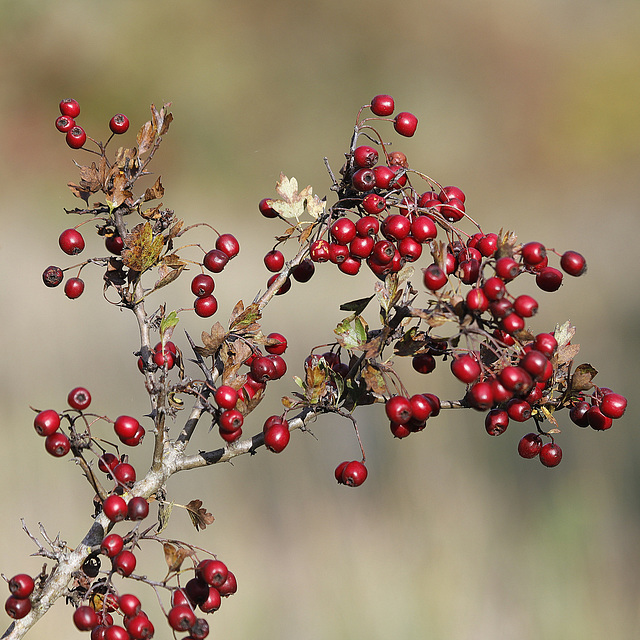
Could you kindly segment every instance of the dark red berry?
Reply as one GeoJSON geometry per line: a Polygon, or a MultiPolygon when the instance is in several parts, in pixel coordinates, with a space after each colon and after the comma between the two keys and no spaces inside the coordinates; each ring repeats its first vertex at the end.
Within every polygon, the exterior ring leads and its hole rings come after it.
{"type": "Polygon", "coordinates": [[[148,516],[149,510],[149,506],[148,501],[143,497],[137,496],[132,498],[131,498],[127,504],[127,515],[129,520],[134,521],[139,521],[144,519],[148,516]]]}
{"type": "Polygon", "coordinates": [[[568,274],[576,277],[582,275],[586,272],[587,268],[586,260],[580,253],[573,251],[566,251],[561,257],[560,264],[562,269],[568,274]]]}
{"type": "Polygon", "coordinates": [[[192,627],[196,620],[196,616],[192,609],[187,605],[178,605],[171,608],[167,617],[169,625],[171,628],[177,631],[187,631],[192,627]]]}
{"type": "Polygon", "coordinates": [[[15,598],[21,599],[28,598],[34,590],[35,584],[33,578],[27,574],[22,573],[13,576],[9,581],[8,586],[11,593],[15,598]]]}
{"type": "Polygon", "coordinates": [[[5,601],[5,611],[12,619],[20,619],[26,616],[31,610],[31,601],[27,598],[22,599],[11,596],[5,601]]]}
{"type": "Polygon", "coordinates": [[[592,429],[599,431],[607,430],[612,427],[613,419],[602,413],[601,408],[595,405],[590,407],[587,413],[588,422],[592,429]]]}
{"type": "Polygon", "coordinates": [[[216,241],[215,248],[221,251],[227,255],[229,259],[231,259],[238,255],[240,248],[238,240],[231,234],[227,233],[219,236],[216,241]]]}
{"type": "Polygon", "coordinates": [[[42,276],[44,284],[48,287],[52,288],[58,286],[62,281],[64,276],[62,270],[58,267],[52,265],[45,269],[42,276]]]}
{"type": "Polygon", "coordinates": [[[557,342],[554,336],[548,333],[542,333],[535,336],[534,341],[532,344],[532,348],[539,351],[544,354],[547,358],[551,358],[557,347],[557,342]]]}
{"type": "Polygon", "coordinates": [[[370,107],[372,112],[379,117],[386,117],[392,115],[394,108],[394,99],[390,96],[385,94],[381,94],[374,97],[371,101],[370,107]]]}
{"type": "Polygon", "coordinates": [[[205,256],[203,262],[204,267],[210,271],[216,273],[220,273],[224,268],[229,260],[229,258],[227,254],[219,249],[211,249],[205,256]]]}
{"type": "Polygon", "coordinates": [[[485,429],[489,435],[494,436],[501,435],[507,429],[509,422],[509,415],[505,410],[496,408],[488,412],[485,418],[485,429]]]}
{"type": "Polygon", "coordinates": [[[105,241],[105,248],[111,253],[115,255],[121,255],[125,247],[123,239],[117,234],[106,236],[105,241]]]}
{"type": "Polygon", "coordinates": [[[136,565],[136,560],[135,555],[130,551],[124,548],[118,555],[113,558],[113,568],[116,572],[125,577],[131,575],[135,569],[136,565]]]}
{"type": "Polygon", "coordinates": [[[498,259],[495,265],[496,275],[504,281],[510,281],[518,275],[519,271],[519,265],[514,259],[507,256],[505,256],[498,259]]]}
{"type": "Polygon", "coordinates": [[[191,292],[198,297],[205,297],[211,295],[215,287],[215,283],[212,277],[207,274],[198,274],[193,279],[191,283],[191,292]]]}
{"type": "Polygon", "coordinates": [[[234,574],[229,570],[227,577],[224,584],[218,588],[218,591],[221,596],[224,597],[232,595],[236,592],[237,588],[237,582],[234,574]]]}
{"type": "Polygon", "coordinates": [[[531,418],[531,406],[527,401],[517,398],[513,398],[508,401],[506,408],[509,418],[518,422],[524,422],[531,418]]]}
{"type": "Polygon", "coordinates": [[[588,402],[582,401],[584,402],[579,402],[570,408],[569,417],[577,426],[584,428],[589,426],[589,419],[588,412],[591,406],[588,402]]]}
{"type": "MultiPolygon", "coordinates": [[[[280,285],[279,289],[277,290],[276,295],[282,295],[286,293],[290,290],[291,286],[291,280],[288,276],[284,282],[284,283],[280,285]]],[[[270,277],[267,282],[267,289],[279,278],[281,274],[277,273],[270,277]]]]}
{"type": "Polygon", "coordinates": [[[524,318],[533,316],[537,313],[538,307],[537,301],[532,297],[526,294],[518,296],[514,301],[513,304],[514,311],[520,316],[524,318]]]}
{"type": "Polygon", "coordinates": [[[204,318],[209,317],[216,313],[218,306],[217,300],[212,294],[207,296],[195,298],[194,307],[195,313],[199,316],[204,318]]]}
{"type": "Polygon", "coordinates": [[[389,167],[384,165],[378,165],[371,170],[374,172],[375,187],[382,190],[386,190],[389,189],[396,178],[396,172],[389,167]]]}
{"type": "Polygon", "coordinates": [[[412,416],[411,404],[408,398],[401,396],[393,396],[386,401],[385,406],[386,416],[393,422],[404,424],[408,422],[412,416]]]}
{"type": "Polygon", "coordinates": [[[154,634],[154,627],[152,623],[144,613],[142,612],[132,617],[125,617],[125,627],[132,640],[145,640],[148,638],[152,638],[154,634]]]}
{"type": "Polygon", "coordinates": [[[436,362],[434,357],[429,353],[421,353],[415,355],[412,360],[412,367],[418,372],[424,374],[430,373],[434,370],[436,366],[436,362]]]}
{"type": "Polygon", "coordinates": [[[278,217],[278,212],[270,206],[271,199],[265,198],[260,201],[259,205],[259,209],[262,215],[266,218],[274,218],[278,217]]]}
{"type": "Polygon", "coordinates": [[[83,631],[90,630],[98,626],[99,622],[98,614],[96,612],[93,608],[87,605],[84,605],[77,608],[74,612],[73,617],[73,621],[77,629],[83,631]]]}
{"type": "Polygon", "coordinates": [[[562,449],[556,443],[547,443],[541,447],[539,454],[540,460],[544,466],[550,467],[554,467],[558,465],[562,458],[562,449]]]}
{"type": "Polygon", "coordinates": [[[221,602],[221,595],[217,588],[213,587],[209,587],[208,595],[205,601],[198,604],[199,609],[205,613],[210,613],[216,611],[220,608],[221,602]]]}
{"type": "Polygon", "coordinates": [[[110,130],[115,134],[124,134],[128,130],[129,126],[129,119],[123,114],[119,113],[112,117],[109,123],[110,130]]]}
{"type": "Polygon", "coordinates": [[[76,387],[69,392],[67,399],[67,401],[70,407],[77,410],[84,410],[91,404],[91,396],[88,390],[82,387],[76,387]]]}
{"type": "Polygon", "coordinates": [[[490,383],[485,381],[481,381],[473,384],[467,392],[466,397],[467,402],[474,408],[478,410],[483,411],[490,409],[492,407],[494,400],[492,387],[490,383]]]}
{"type": "Polygon", "coordinates": [[[62,432],[57,431],[47,436],[45,440],[45,448],[48,453],[55,457],[64,457],[70,450],[70,442],[68,437],[62,432]]]}
{"type": "Polygon", "coordinates": [[[297,265],[292,269],[291,274],[295,280],[302,283],[307,282],[311,279],[315,272],[315,267],[312,260],[308,259],[304,259],[301,263],[297,265]]]}
{"type": "Polygon", "coordinates": [[[518,452],[521,457],[528,459],[538,456],[542,447],[542,438],[536,433],[530,433],[523,436],[518,443],[518,452]]]}
{"type": "Polygon", "coordinates": [[[113,478],[119,483],[126,486],[130,486],[136,481],[136,473],[134,467],[130,464],[125,462],[121,462],[114,467],[111,471],[113,478]]]}
{"type": "Polygon", "coordinates": [[[118,522],[124,520],[127,514],[127,505],[124,499],[120,496],[116,494],[112,494],[107,496],[103,503],[103,511],[106,517],[113,522],[118,522]]]}
{"type": "Polygon", "coordinates": [[[556,291],[561,286],[563,277],[560,271],[552,267],[545,267],[536,274],[536,283],[541,290],[551,292],[556,291]]]}
{"type": "Polygon", "coordinates": [[[368,474],[366,467],[361,461],[350,461],[344,468],[342,472],[342,483],[348,486],[355,487],[362,485],[366,479],[368,474]]]}
{"type": "Polygon", "coordinates": [[[102,540],[100,548],[101,552],[111,558],[115,557],[123,550],[124,542],[122,537],[118,534],[110,533],[102,540]]]}
{"type": "Polygon", "coordinates": [[[76,299],[83,293],[84,289],[84,282],[82,279],[75,277],[68,279],[65,284],[64,289],[65,294],[68,298],[72,299],[76,299]]]}

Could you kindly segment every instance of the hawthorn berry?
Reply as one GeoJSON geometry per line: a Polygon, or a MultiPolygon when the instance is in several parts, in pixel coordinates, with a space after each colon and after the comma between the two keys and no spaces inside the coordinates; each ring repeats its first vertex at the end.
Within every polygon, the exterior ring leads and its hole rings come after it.
{"type": "Polygon", "coordinates": [[[127,438],[131,438],[135,436],[140,426],[138,420],[132,417],[124,415],[117,418],[114,424],[114,429],[116,434],[120,439],[127,438]]]}
{"type": "Polygon", "coordinates": [[[215,283],[212,277],[207,274],[200,273],[194,277],[191,283],[191,292],[198,297],[205,297],[211,295],[215,287],[215,283]]]}
{"type": "Polygon", "coordinates": [[[436,366],[436,362],[434,356],[429,353],[420,353],[415,355],[412,359],[412,366],[418,373],[425,374],[430,373],[434,370],[436,366]]]}
{"type": "Polygon", "coordinates": [[[613,419],[603,414],[599,406],[595,405],[590,407],[587,413],[588,422],[592,429],[599,431],[608,430],[612,425],[613,419]]]}
{"type": "Polygon", "coordinates": [[[204,318],[209,317],[216,313],[218,306],[217,299],[212,295],[208,295],[201,297],[197,297],[194,303],[194,310],[197,315],[204,318]]]}
{"type": "Polygon", "coordinates": [[[400,424],[404,424],[408,422],[412,416],[412,412],[411,403],[407,397],[397,395],[399,396],[394,396],[388,399],[385,404],[385,412],[390,421],[395,422],[400,424]]]}
{"type": "Polygon", "coordinates": [[[224,268],[229,260],[229,258],[227,254],[219,249],[213,249],[207,252],[203,260],[203,266],[208,270],[215,273],[220,273],[224,268]]]}
{"type": "Polygon", "coordinates": [[[83,294],[84,288],[84,281],[77,277],[72,277],[67,280],[64,287],[64,291],[66,296],[70,299],[75,299],[79,297],[83,294]]]}
{"type": "Polygon", "coordinates": [[[8,583],[9,590],[14,597],[20,599],[28,598],[34,590],[35,584],[33,578],[27,574],[22,573],[13,576],[8,583]]]}
{"type": "Polygon", "coordinates": [[[77,125],[76,125],[69,129],[66,133],[66,142],[69,147],[73,149],[79,149],[83,147],[86,141],[87,137],[85,132],[83,128],[77,125]]]}
{"type": "Polygon", "coordinates": [[[110,625],[105,628],[104,640],[130,640],[130,636],[127,630],[123,627],[119,625],[110,625]]]}
{"type": "Polygon", "coordinates": [[[121,575],[126,577],[132,574],[136,566],[136,556],[130,551],[125,549],[113,558],[113,569],[121,575]]]}
{"type": "Polygon", "coordinates": [[[148,516],[149,510],[149,505],[147,500],[144,497],[136,496],[131,498],[127,504],[127,516],[130,521],[139,521],[144,519],[148,516]]]}
{"type": "Polygon", "coordinates": [[[576,277],[582,275],[586,272],[587,268],[586,260],[580,253],[573,251],[566,251],[561,257],[560,264],[562,269],[568,274],[576,277]]]}
{"type": "Polygon", "coordinates": [[[117,234],[113,234],[105,237],[105,248],[111,253],[115,255],[121,255],[125,247],[123,239],[117,234]]]}
{"type": "Polygon", "coordinates": [[[48,453],[55,457],[64,457],[70,450],[70,442],[68,437],[63,432],[56,431],[45,438],[45,448],[48,453]]]}
{"type": "Polygon", "coordinates": [[[353,161],[355,166],[359,168],[370,168],[376,165],[378,161],[378,153],[376,149],[366,145],[361,145],[356,148],[353,153],[353,161]]]}
{"type": "Polygon", "coordinates": [[[394,129],[401,135],[408,137],[413,136],[417,128],[418,120],[412,113],[402,112],[397,114],[394,120],[394,129]]]}
{"type": "Polygon", "coordinates": [[[42,275],[43,281],[46,286],[52,288],[58,286],[62,282],[63,278],[63,271],[59,267],[51,265],[45,269],[42,275]]]}
{"type": "Polygon", "coordinates": [[[80,113],[80,107],[78,101],[74,99],[64,99],[60,102],[59,106],[61,114],[72,118],[76,118],[80,113]]]}
{"type": "Polygon", "coordinates": [[[604,395],[599,406],[601,413],[606,416],[613,419],[618,419],[622,417],[625,412],[627,405],[627,399],[623,396],[617,393],[609,392],[604,395]]]}
{"type": "Polygon", "coordinates": [[[136,473],[134,468],[130,463],[122,462],[115,466],[111,471],[111,474],[117,483],[127,486],[131,486],[136,481],[136,473]]]}
{"type": "Polygon", "coordinates": [[[235,407],[238,400],[238,392],[233,388],[227,385],[222,385],[215,390],[214,397],[215,401],[221,409],[232,409],[235,407]]]}
{"type": "Polygon", "coordinates": [[[91,396],[88,390],[83,387],[76,387],[69,392],[67,399],[67,401],[70,407],[77,410],[84,410],[91,404],[91,396]]]}
{"type": "Polygon", "coordinates": [[[356,237],[356,227],[355,223],[345,216],[335,221],[330,228],[330,234],[336,243],[343,245],[347,245],[356,237]]]}
{"type": "Polygon", "coordinates": [[[514,259],[507,256],[503,256],[496,261],[495,265],[496,275],[504,281],[510,281],[518,275],[519,271],[519,265],[514,259]]]}
{"type": "Polygon", "coordinates": [[[226,580],[228,575],[228,568],[223,562],[215,559],[207,559],[200,562],[196,568],[196,575],[203,579],[209,586],[218,587],[222,586],[226,580]]]}
{"type": "Polygon", "coordinates": [[[559,445],[552,443],[547,443],[541,447],[539,454],[540,460],[545,467],[554,467],[558,465],[562,459],[562,450],[559,445]]]}
{"type": "Polygon", "coordinates": [[[20,619],[26,616],[31,610],[31,601],[27,598],[22,599],[11,596],[5,601],[5,611],[12,619],[20,619]]]}
{"type": "Polygon", "coordinates": [[[518,443],[518,452],[521,457],[529,459],[538,456],[542,447],[542,438],[536,433],[530,433],[523,436],[518,443]]]}
{"type": "Polygon", "coordinates": [[[584,428],[589,426],[589,419],[588,412],[591,406],[588,402],[584,401],[577,403],[570,408],[569,413],[569,417],[573,423],[580,427],[584,428]]]}
{"type": "Polygon", "coordinates": [[[115,134],[124,134],[128,130],[129,126],[129,119],[123,114],[120,113],[113,116],[109,122],[109,127],[111,131],[115,134]]]}
{"type": "MultiPolygon", "coordinates": [[[[378,194],[373,193],[369,193],[364,197],[362,202],[362,206],[366,213],[370,215],[376,215],[380,213],[386,209],[387,204],[385,198],[378,194]]],[[[358,223],[356,223],[356,227],[358,227],[358,223]]]]}
{"type": "Polygon", "coordinates": [[[376,185],[376,175],[372,169],[366,168],[356,170],[352,177],[352,184],[355,189],[362,192],[371,191],[376,185]]]}
{"type": "Polygon", "coordinates": [[[61,115],[56,119],[55,124],[56,128],[62,133],[66,133],[76,125],[74,119],[66,115],[61,115]]]}
{"type": "Polygon", "coordinates": [[[112,533],[109,534],[102,540],[100,548],[101,552],[111,558],[115,557],[117,555],[123,550],[124,542],[123,538],[118,534],[112,533]]]}
{"type": "Polygon", "coordinates": [[[229,259],[233,258],[239,253],[240,247],[238,240],[232,234],[226,233],[218,237],[215,244],[215,248],[226,254],[229,259]]]}
{"type": "Polygon", "coordinates": [[[370,110],[376,115],[380,117],[386,117],[391,115],[394,110],[394,99],[390,96],[385,94],[381,94],[375,96],[371,101],[370,110]]]}
{"type": "Polygon", "coordinates": [[[258,206],[261,214],[266,218],[275,218],[279,215],[277,211],[273,209],[270,205],[271,200],[267,198],[263,198],[260,202],[258,206]]]}
{"type": "Polygon", "coordinates": [[[480,381],[474,383],[469,389],[466,395],[466,400],[475,410],[484,411],[492,408],[494,400],[492,387],[490,383],[485,381],[480,381]]]}
{"type": "Polygon", "coordinates": [[[531,418],[532,411],[531,406],[527,401],[516,398],[512,398],[507,402],[506,408],[509,418],[518,422],[524,422],[531,418]]]}
{"type": "Polygon", "coordinates": [[[287,347],[287,340],[282,334],[273,332],[267,335],[268,339],[279,341],[277,343],[265,346],[265,350],[269,353],[275,355],[282,355],[286,351],[287,347]]]}
{"type": "Polygon", "coordinates": [[[329,243],[325,240],[320,239],[315,241],[311,243],[310,248],[310,257],[313,262],[319,262],[317,263],[327,262],[330,258],[329,247],[329,243]]]}
{"type": "Polygon", "coordinates": [[[264,434],[264,441],[266,448],[275,453],[279,453],[285,449],[290,440],[290,432],[287,420],[273,424],[269,427],[264,434]]]}
{"type": "Polygon", "coordinates": [[[506,410],[495,408],[488,412],[485,418],[485,429],[489,435],[494,436],[501,435],[507,429],[509,422],[509,416],[506,410]]]}
{"type": "Polygon", "coordinates": [[[60,415],[55,411],[50,409],[39,412],[34,419],[34,428],[39,435],[45,437],[50,435],[56,432],[60,425],[60,415]]]}
{"type": "Polygon", "coordinates": [[[292,269],[291,274],[295,280],[302,283],[307,282],[312,278],[315,272],[315,267],[312,260],[308,259],[304,259],[297,265],[292,269]]]}
{"type": "Polygon", "coordinates": [[[198,606],[201,611],[205,613],[211,613],[216,611],[220,608],[221,604],[221,595],[217,588],[213,587],[209,587],[207,598],[202,602],[199,603],[198,606]]]}
{"type": "MultiPolygon", "coordinates": [[[[275,295],[282,295],[286,293],[290,290],[291,286],[291,280],[288,276],[282,285],[281,285],[275,295]]],[[[280,277],[281,273],[276,273],[268,279],[267,284],[267,289],[280,277]]]]}
{"type": "Polygon", "coordinates": [[[531,266],[537,265],[545,259],[546,255],[546,249],[544,245],[538,242],[529,242],[522,246],[521,253],[522,258],[526,265],[531,266]]]}
{"type": "Polygon", "coordinates": [[[243,426],[244,418],[242,413],[236,409],[227,409],[220,414],[218,421],[219,429],[227,433],[234,433],[243,426]]]}
{"type": "Polygon", "coordinates": [[[73,616],[73,621],[77,629],[81,631],[85,631],[90,630],[98,626],[99,622],[98,616],[95,610],[91,607],[87,605],[82,605],[75,610],[73,616]]]}
{"type": "Polygon", "coordinates": [[[480,376],[481,368],[477,360],[469,354],[464,354],[453,359],[450,366],[452,373],[457,379],[466,384],[469,384],[475,381],[480,376]]]}
{"type": "Polygon", "coordinates": [[[342,484],[352,487],[356,487],[362,485],[367,478],[368,472],[366,467],[363,462],[357,461],[351,461],[346,464],[342,471],[341,478],[342,484]]]}
{"type": "Polygon", "coordinates": [[[168,614],[167,619],[170,627],[176,631],[187,631],[193,626],[196,620],[195,612],[187,605],[178,605],[171,608],[168,614]]]}
{"type": "Polygon", "coordinates": [[[222,597],[226,597],[234,594],[237,590],[237,583],[235,575],[230,571],[228,571],[227,577],[223,585],[216,589],[222,597]]]}
{"type": "Polygon", "coordinates": [[[536,283],[539,288],[547,292],[552,292],[558,290],[562,283],[563,276],[560,271],[552,267],[545,267],[539,271],[536,276],[536,283]]]}
{"type": "Polygon", "coordinates": [[[514,300],[513,305],[514,311],[520,316],[524,318],[531,317],[537,313],[538,307],[537,301],[531,296],[525,294],[519,296],[514,300]]]}
{"type": "Polygon", "coordinates": [[[430,264],[430,266],[423,270],[423,280],[425,287],[431,291],[435,291],[443,287],[448,282],[447,276],[437,263],[430,264]]]}
{"type": "Polygon", "coordinates": [[[127,505],[124,499],[120,495],[112,494],[105,498],[103,505],[103,511],[106,517],[113,522],[118,522],[124,520],[127,514],[127,505]]]}

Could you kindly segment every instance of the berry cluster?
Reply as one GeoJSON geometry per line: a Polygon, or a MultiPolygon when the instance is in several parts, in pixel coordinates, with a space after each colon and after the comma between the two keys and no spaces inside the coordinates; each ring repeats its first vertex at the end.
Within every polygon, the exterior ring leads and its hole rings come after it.
{"type": "Polygon", "coordinates": [[[8,586],[11,594],[7,599],[5,603],[5,610],[10,617],[14,619],[20,619],[27,615],[31,610],[32,606],[30,597],[33,592],[35,587],[35,583],[32,577],[24,573],[13,576],[8,582],[8,586]]]}
{"type": "MultiPolygon", "coordinates": [[[[75,122],[80,113],[80,106],[77,100],[73,99],[63,99],[59,105],[61,115],[56,119],[55,124],[56,128],[62,133],[66,133],[66,143],[73,149],[79,149],[83,147],[88,139],[85,130],[75,122]]],[[[112,134],[123,134],[129,129],[129,119],[123,114],[115,114],[108,123],[112,134]]]]}

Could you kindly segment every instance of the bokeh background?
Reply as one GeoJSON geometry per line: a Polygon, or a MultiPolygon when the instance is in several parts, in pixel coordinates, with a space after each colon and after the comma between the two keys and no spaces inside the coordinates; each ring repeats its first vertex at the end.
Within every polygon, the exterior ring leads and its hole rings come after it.
{"type": "MultiPolygon", "coordinates": [[[[443,183],[460,185],[467,194],[468,211],[488,230],[513,229],[523,238],[585,253],[590,264],[587,276],[569,280],[558,294],[537,293],[542,309],[530,326],[540,332],[568,319],[577,325],[582,359],[600,370],[597,382],[627,395],[631,402],[625,418],[604,434],[576,428],[565,416],[559,441],[566,457],[553,471],[516,456],[516,444],[524,429],[513,426],[500,439],[487,437],[479,413],[444,414],[419,435],[394,442],[379,407],[358,412],[371,476],[357,491],[335,485],[335,464],[359,456],[350,423],[326,417],[312,427],[317,439],[297,433],[280,457],[266,453],[175,478],[169,489],[177,503],[200,497],[217,521],[198,534],[178,512],[166,533],[216,551],[237,575],[240,589],[210,620],[213,637],[279,639],[430,638],[434,640],[636,638],[640,624],[640,485],[635,376],[638,365],[638,174],[640,155],[640,4],[635,0],[408,0],[397,4],[375,0],[168,1],[3,0],[0,7],[0,166],[2,365],[0,372],[2,505],[0,570],[8,576],[25,571],[36,575],[42,564],[20,526],[21,516],[35,533],[40,522],[74,546],[90,524],[92,493],[71,461],[50,459],[33,431],[30,407],[62,409],[72,386],[88,386],[97,413],[143,415],[148,408],[135,362],[136,335],[133,319],[102,301],[100,270],[85,269],[87,290],[76,302],[42,286],[40,273],[48,264],[73,264],[57,247],[58,233],[74,223],[62,211],[77,204],[65,185],[76,178],[75,158],[53,126],[60,98],[75,97],[82,105],[81,123],[94,136],[106,138],[108,120],[115,112],[127,112],[135,130],[148,117],[148,104],[171,101],[175,120],[154,165],[167,190],[163,202],[190,222],[203,220],[240,238],[241,254],[217,281],[220,319],[238,299],[251,300],[267,279],[261,258],[282,226],[258,216],[257,201],[271,195],[280,170],[328,194],[324,155],[339,169],[357,109],[378,93],[392,93],[400,110],[413,111],[421,120],[415,138],[399,141],[412,164],[443,183]]],[[[310,347],[330,341],[342,301],[368,294],[373,277],[347,278],[328,266],[267,309],[264,329],[283,332],[290,340],[289,370],[293,375],[310,347]]],[[[60,602],[31,633],[32,640],[65,638],[73,632],[70,609],[60,602]]],[[[428,378],[408,380],[409,389],[458,397],[463,390],[438,369],[428,378]]],[[[139,562],[150,576],[160,580],[165,570],[160,548],[151,548],[139,562]]],[[[164,297],[174,307],[190,305],[187,279],[164,297]]],[[[211,324],[186,314],[180,326],[197,335],[211,324]]],[[[292,384],[282,380],[273,390],[267,416],[292,384]]],[[[142,469],[150,442],[131,455],[142,469]]],[[[170,638],[169,629],[156,617],[156,638],[170,638]]],[[[208,448],[218,438],[203,433],[195,445],[208,448]]],[[[154,611],[153,592],[133,588],[154,611]]],[[[101,252],[99,240],[87,234],[89,251],[101,252]]],[[[202,230],[195,240],[212,244],[212,234],[202,230]]]]}

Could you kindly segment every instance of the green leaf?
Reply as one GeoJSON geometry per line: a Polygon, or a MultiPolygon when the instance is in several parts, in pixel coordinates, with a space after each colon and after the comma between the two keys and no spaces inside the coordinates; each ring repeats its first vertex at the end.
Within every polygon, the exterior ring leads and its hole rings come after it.
{"type": "Polygon", "coordinates": [[[360,315],[368,305],[371,300],[375,297],[375,294],[368,297],[355,300],[345,303],[340,306],[340,310],[345,311],[351,311],[358,315],[360,315]]]}
{"type": "Polygon", "coordinates": [[[367,325],[361,316],[356,316],[352,314],[336,327],[335,331],[339,343],[346,349],[351,350],[359,348],[367,342],[367,325]]]}
{"type": "Polygon", "coordinates": [[[173,311],[166,316],[162,318],[160,325],[160,331],[161,341],[165,334],[165,333],[169,332],[169,336],[173,331],[173,330],[178,323],[179,319],[177,312],[173,311]]]}

